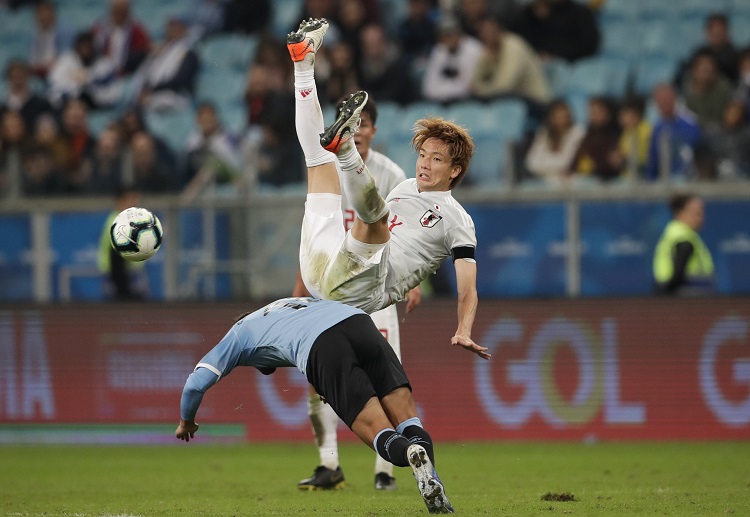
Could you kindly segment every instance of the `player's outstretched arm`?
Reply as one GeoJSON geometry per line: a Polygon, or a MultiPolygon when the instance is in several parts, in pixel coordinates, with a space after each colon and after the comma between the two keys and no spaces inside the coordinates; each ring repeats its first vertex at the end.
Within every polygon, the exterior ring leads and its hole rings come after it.
{"type": "Polygon", "coordinates": [[[194,436],[199,427],[195,422],[195,416],[202,401],[203,396],[206,390],[216,383],[219,379],[218,375],[204,367],[198,367],[189,376],[184,386],[180,404],[180,422],[175,432],[176,438],[189,442],[194,436]]]}
{"type": "Polygon", "coordinates": [[[476,263],[463,259],[457,259],[454,264],[456,273],[458,296],[458,327],[456,332],[451,341],[452,345],[461,347],[480,356],[484,359],[489,359],[491,355],[487,351],[488,349],[477,344],[471,339],[471,332],[478,304],[478,297],[476,289],[476,263]]]}
{"type": "Polygon", "coordinates": [[[175,436],[179,439],[188,442],[193,438],[199,427],[194,420],[190,420],[186,421],[181,419],[178,427],[175,432],[175,436]]]}
{"type": "Polygon", "coordinates": [[[414,310],[421,302],[421,286],[417,286],[407,293],[406,300],[406,312],[407,314],[414,310]]]}

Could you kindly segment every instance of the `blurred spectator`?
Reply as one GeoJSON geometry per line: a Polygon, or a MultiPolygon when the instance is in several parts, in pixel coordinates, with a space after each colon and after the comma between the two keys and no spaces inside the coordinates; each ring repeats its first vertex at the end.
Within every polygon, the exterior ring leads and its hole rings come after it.
{"type": "Polygon", "coordinates": [[[744,102],[738,99],[729,102],[725,107],[721,124],[711,128],[707,131],[708,144],[716,174],[721,179],[750,178],[750,128],[747,123],[747,114],[744,102]]]}
{"type": "Polygon", "coordinates": [[[23,119],[17,111],[5,111],[0,120],[0,197],[12,199],[17,199],[22,195],[23,185],[23,162],[29,149],[30,142],[23,119]]]}
{"type": "Polygon", "coordinates": [[[270,0],[228,0],[225,7],[225,30],[231,32],[237,32],[249,34],[262,32],[267,29],[271,20],[272,9],[270,0]]]}
{"type": "Polygon", "coordinates": [[[58,194],[60,189],[60,180],[62,173],[60,169],[56,167],[54,156],[49,150],[40,146],[32,145],[25,155],[23,162],[23,195],[27,197],[43,197],[58,194]]]}
{"type": "Polygon", "coordinates": [[[537,130],[525,161],[526,168],[533,178],[544,180],[552,185],[560,185],[564,183],[569,175],[574,157],[584,135],[584,129],[574,122],[569,106],[565,101],[559,100],[552,103],[548,109],[545,121],[537,130]]]}
{"type": "Polygon", "coordinates": [[[714,266],[711,254],[698,233],[703,227],[705,210],[703,201],[695,195],[679,193],[672,196],[669,203],[672,219],[665,228],[656,247],[653,260],[653,273],[657,293],[669,295],[706,295],[714,292],[714,266]]]}
{"type": "Polygon", "coordinates": [[[600,35],[596,19],[592,11],[588,6],[572,0],[533,0],[524,7],[519,21],[518,32],[543,58],[550,57],[558,57],[571,62],[593,55],[598,51],[600,35]]]}
{"type": "Polygon", "coordinates": [[[110,233],[112,225],[117,215],[122,211],[128,208],[138,206],[140,202],[140,194],[136,189],[122,188],[116,192],[114,210],[109,214],[103,226],[99,244],[98,267],[105,280],[104,289],[106,297],[119,301],[134,301],[141,300],[148,294],[148,278],[145,271],[145,262],[135,262],[126,260],[112,248],[110,233]]]}
{"type": "Polygon", "coordinates": [[[659,119],[654,126],[649,147],[649,157],[646,169],[646,178],[650,180],[670,178],[677,179],[687,179],[695,174],[695,154],[701,138],[700,128],[693,115],[678,104],[677,94],[673,86],[667,83],[663,83],[654,87],[653,98],[659,113],[659,119]]]}
{"type": "Polygon", "coordinates": [[[123,146],[129,146],[132,139],[136,134],[143,132],[150,135],[157,149],[159,160],[169,163],[176,163],[176,158],[173,151],[165,141],[157,135],[153,134],[146,125],[142,111],[138,106],[129,106],[122,114],[115,126],[120,134],[123,146]]]}
{"type": "Polygon", "coordinates": [[[698,121],[702,126],[706,127],[720,123],[725,105],[732,97],[733,89],[728,80],[719,73],[716,60],[709,51],[695,55],[683,88],[683,94],[686,106],[697,116],[698,121]]]}
{"type": "Polygon", "coordinates": [[[490,99],[503,95],[517,95],[536,103],[543,104],[551,100],[550,89],[539,59],[535,53],[522,38],[506,30],[494,19],[488,18],[478,24],[483,50],[473,79],[472,92],[481,99],[490,99]]]}
{"type": "Polygon", "coordinates": [[[93,160],[93,169],[91,181],[91,189],[93,193],[112,195],[120,188],[120,184],[122,180],[123,152],[120,132],[114,127],[108,127],[99,134],[96,151],[93,160]]]}
{"type": "Polygon", "coordinates": [[[94,157],[97,143],[95,138],[91,133],[88,126],[88,112],[85,103],[79,100],[71,100],[64,108],[62,117],[63,125],[63,134],[68,148],[67,161],[63,170],[64,176],[62,180],[61,188],[65,194],[83,194],[91,192],[92,188],[91,181],[94,157]]]}
{"type": "Polygon", "coordinates": [[[422,84],[422,94],[426,100],[441,102],[450,102],[462,100],[469,98],[472,92],[472,85],[478,64],[483,51],[482,45],[478,40],[463,33],[460,23],[453,17],[444,17],[438,24],[439,39],[428,59],[422,84]]]}
{"type": "Polygon", "coordinates": [[[617,153],[614,160],[616,165],[620,170],[623,177],[630,179],[638,179],[643,177],[648,159],[649,144],[652,130],[650,123],[644,117],[644,100],[639,98],[631,98],[625,100],[620,107],[618,116],[621,129],[617,153]]]}
{"type": "Polygon", "coordinates": [[[37,119],[36,126],[34,127],[33,142],[34,147],[42,149],[52,157],[55,170],[61,171],[64,170],[68,163],[70,151],[66,138],[62,135],[58,120],[51,114],[44,114],[37,119]]]}
{"type": "Polygon", "coordinates": [[[293,93],[280,68],[264,62],[257,62],[251,67],[245,93],[245,101],[248,113],[248,132],[243,147],[244,161],[246,168],[245,175],[253,177],[260,184],[275,186],[300,183],[304,180],[306,168],[302,151],[296,136],[293,93]]]}
{"type": "MultiPolygon", "coordinates": [[[[225,14],[228,2],[227,0],[192,0],[188,9],[184,15],[189,27],[189,35],[190,41],[194,43],[223,31],[225,27],[225,14]]],[[[259,2],[252,2],[253,6],[259,4],[259,2]]]]}
{"type": "Polygon", "coordinates": [[[432,0],[409,0],[407,15],[400,23],[397,30],[397,39],[404,58],[412,69],[416,69],[419,73],[423,71],[430,53],[437,40],[436,21],[436,12],[432,0]]]}
{"type": "Polygon", "coordinates": [[[186,179],[188,183],[183,194],[187,198],[192,199],[209,185],[225,185],[234,182],[237,178],[242,165],[239,139],[222,126],[215,106],[209,103],[201,103],[196,110],[196,130],[189,136],[186,147],[186,179]]]}
{"type": "Polygon", "coordinates": [[[588,122],[585,134],[576,153],[573,163],[573,172],[580,175],[587,175],[606,181],[616,178],[620,175],[620,167],[617,159],[619,138],[614,108],[610,100],[603,97],[592,97],[588,104],[588,122]]]}
{"type": "Polygon", "coordinates": [[[166,22],[165,41],[156,46],[138,70],[137,76],[138,80],[142,81],[138,101],[144,108],[159,111],[182,109],[186,108],[191,102],[200,66],[198,55],[191,47],[191,42],[188,36],[188,24],[183,18],[172,17],[166,22]]]}
{"type": "Polygon", "coordinates": [[[487,19],[496,19],[503,27],[510,27],[517,23],[521,13],[521,8],[516,0],[456,0],[460,21],[463,29],[465,33],[480,40],[481,28],[482,23],[487,19]]]}
{"type": "Polygon", "coordinates": [[[705,42],[696,49],[693,52],[686,62],[680,69],[678,77],[682,77],[687,69],[690,67],[697,56],[707,53],[711,55],[715,58],[720,74],[732,82],[736,82],[738,78],[738,72],[737,68],[739,55],[732,42],[730,35],[729,20],[726,15],[719,13],[715,13],[707,17],[705,24],[705,42]]]}
{"type": "Polygon", "coordinates": [[[48,0],[43,0],[35,5],[35,24],[29,62],[32,72],[44,79],[52,65],[59,55],[70,48],[72,42],[73,34],[67,26],[57,19],[55,4],[48,0]]]}
{"type": "Polygon", "coordinates": [[[93,28],[94,41],[97,52],[104,56],[108,57],[117,75],[129,75],[137,69],[146,57],[150,48],[150,41],[148,33],[142,25],[131,17],[129,0],[110,0],[110,9],[109,14],[95,24],[93,28]]]}
{"type": "Polygon", "coordinates": [[[739,82],[736,96],[744,101],[749,115],[750,115],[750,48],[746,48],[739,54],[738,65],[739,82]]]}
{"type": "Polygon", "coordinates": [[[29,84],[29,67],[23,60],[11,60],[8,64],[6,70],[6,77],[8,84],[8,91],[0,103],[0,115],[8,110],[18,111],[23,118],[26,127],[30,130],[34,128],[37,120],[41,115],[52,112],[53,108],[46,99],[31,91],[29,84]]]}
{"type": "Polygon", "coordinates": [[[339,26],[339,22],[337,8],[337,0],[304,0],[300,13],[295,19],[293,27],[290,27],[289,31],[296,31],[299,26],[299,21],[303,20],[324,18],[330,23],[325,37],[326,45],[338,42],[341,38],[341,31],[339,26]]]}
{"type": "Polygon", "coordinates": [[[366,11],[363,0],[339,0],[338,15],[339,24],[341,32],[341,41],[347,43],[350,47],[354,55],[354,61],[358,62],[361,55],[361,44],[360,33],[362,29],[368,21],[366,17],[366,11]]]}
{"type": "Polygon", "coordinates": [[[344,42],[338,42],[329,47],[329,53],[330,69],[324,86],[319,90],[322,104],[334,105],[344,96],[360,90],[353,53],[349,45],[344,42]]]}
{"type": "Polygon", "coordinates": [[[99,58],[96,53],[92,33],[84,32],[77,35],[72,49],[62,54],[54,64],[48,75],[49,86],[48,91],[50,101],[59,109],[68,99],[81,99],[91,108],[109,107],[119,101],[122,96],[122,84],[115,79],[115,68],[111,60],[105,57],[99,58]]]}
{"type": "Polygon", "coordinates": [[[176,175],[176,170],[173,164],[166,161],[160,156],[153,138],[147,132],[138,132],[131,137],[129,147],[126,152],[125,164],[123,170],[122,186],[133,188],[144,193],[151,194],[165,193],[176,188],[178,183],[176,175]]]}
{"type": "Polygon", "coordinates": [[[382,25],[376,24],[368,24],[361,30],[362,56],[359,62],[359,80],[361,88],[380,101],[395,101],[403,104],[409,102],[413,97],[410,78],[410,73],[396,45],[389,40],[382,25]]]}

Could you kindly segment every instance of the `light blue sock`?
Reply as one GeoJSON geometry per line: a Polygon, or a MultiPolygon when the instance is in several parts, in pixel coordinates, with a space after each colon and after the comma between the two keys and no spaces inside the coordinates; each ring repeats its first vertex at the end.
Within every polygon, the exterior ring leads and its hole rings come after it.
{"type": "Polygon", "coordinates": [[[397,433],[402,434],[407,427],[414,425],[423,428],[423,425],[418,417],[412,417],[402,422],[397,426],[396,431],[397,433]]]}

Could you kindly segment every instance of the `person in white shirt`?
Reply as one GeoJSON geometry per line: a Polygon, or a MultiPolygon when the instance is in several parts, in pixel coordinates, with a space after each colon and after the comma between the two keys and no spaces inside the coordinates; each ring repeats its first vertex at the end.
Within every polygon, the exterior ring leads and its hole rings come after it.
{"type": "Polygon", "coordinates": [[[433,48],[428,59],[422,83],[422,93],[425,99],[438,102],[449,102],[467,99],[472,95],[472,83],[477,65],[482,54],[482,45],[478,40],[463,33],[460,23],[452,17],[442,19],[438,26],[439,41],[433,48]]]}
{"type": "MultiPolygon", "coordinates": [[[[339,463],[337,440],[337,430],[339,418],[329,404],[325,403],[315,391],[311,389],[308,405],[309,415],[319,452],[320,462],[312,476],[299,482],[298,487],[304,490],[315,490],[340,488],[344,483],[344,475],[339,463]]],[[[353,138],[357,151],[364,161],[373,177],[379,194],[384,198],[398,185],[406,179],[406,175],[402,169],[386,156],[372,149],[371,144],[377,130],[377,107],[370,98],[362,110],[360,128],[353,138]]],[[[374,323],[387,340],[400,360],[400,331],[397,311],[395,303],[370,315],[374,323]]],[[[393,474],[393,465],[376,455],[374,486],[376,490],[393,490],[397,488],[393,474]]],[[[347,231],[352,228],[356,216],[355,207],[342,195],[342,209],[344,217],[344,226],[347,231]]],[[[406,311],[409,312],[421,301],[421,292],[418,286],[409,293],[406,311]]],[[[299,274],[292,296],[310,296],[299,274]]],[[[338,104],[339,109],[344,106],[346,98],[338,104]]]]}
{"type": "Polygon", "coordinates": [[[314,79],[315,53],[321,45],[328,23],[324,20],[312,20],[301,23],[299,30],[287,36],[287,46],[294,63],[297,134],[308,166],[308,192],[302,228],[300,255],[301,274],[306,287],[314,297],[341,301],[371,313],[404,299],[405,295],[436,269],[445,258],[452,256],[455,264],[458,296],[458,327],[450,342],[488,360],[490,353],[470,338],[478,304],[475,259],[476,236],[472,219],[451,194],[451,189],[457,185],[466,173],[474,150],[473,141],[464,128],[439,118],[430,118],[417,121],[412,143],[418,154],[415,178],[404,181],[389,194],[387,203],[379,194],[373,180],[352,141],[367,99],[367,92],[357,92],[347,100],[333,125],[325,130],[314,79]],[[355,207],[356,217],[352,229],[345,233],[341,205],[341,185],[335,163],[340,162],[345,195],[355,207]]]}

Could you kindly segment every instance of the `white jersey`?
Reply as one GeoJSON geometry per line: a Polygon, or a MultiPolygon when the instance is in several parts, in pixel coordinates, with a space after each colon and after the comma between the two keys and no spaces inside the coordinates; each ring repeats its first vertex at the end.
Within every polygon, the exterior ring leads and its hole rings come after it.
{"type": "Polygon", "coordinates": [[[449,257],[454,248],[463,247],[475,248],[477,243],[474,224],[469,214],[453,197],[450,191],[441,191],[419,192],[416,180],[412,178],[405,181],[392,190],[386,199],[390,211],[389,226],[391,233],[388,269],[385,288],[388,295],[393,302],[402,300],[407,292],[436,270],[445,258],[449,257]]]}
{"type": "MultiPolygon", "coordinates": [[[[406,175],[402,168],[382,153],[370,149],[365,164],[374,180],[378,193],[385,199],[391,191],[406,179],[406,175]]],[[[370,315],[375,324],[394,350],[400,361],[400,336],[397,310],[395,304],[387,307],[370,315]]],[[[342,191],[342,207],[345,229],[349,232],[355,219],[355,210],[342,191]]],[[[340,176],[342,173],[339,162],[335,161],[340,176]]]]}

